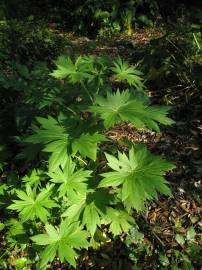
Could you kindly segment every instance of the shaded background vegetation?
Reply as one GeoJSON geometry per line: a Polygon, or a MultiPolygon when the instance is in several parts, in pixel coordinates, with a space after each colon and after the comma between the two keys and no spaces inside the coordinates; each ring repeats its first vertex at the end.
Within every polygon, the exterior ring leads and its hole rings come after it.
{"type": "Polygon", "coordinates": [[[173,0],[169,1],[160,1],[154,0],[150,1],[146,0],[131,0],[123,1],[115,0],[96,1],[98,0],[77,1],[68,1],[64,0],[60,1],[54,1],[48,0],[44,1],[12,0],[7,0],[2,2],[1,7],[1,15],[9,19],[26,20],[28,17],[33,16],[39,18],[46,18],[49,22],[61,24],[67,30],[75,30],[81,33],[87,33],[91,35],[99,31],[101,27],[106,26],[110,27],[115,30],[122,30],[127,27],[127,24],[131,24],[131,26],[141,26],[150,25],[160,17],[167,20],[169,19],[173,22],[180,16],[182,15],[183,9],[193,9],[194,12],[201,7],[201,1],[197,0],[193,1],[178,0],[178,1],[173,0]]]}

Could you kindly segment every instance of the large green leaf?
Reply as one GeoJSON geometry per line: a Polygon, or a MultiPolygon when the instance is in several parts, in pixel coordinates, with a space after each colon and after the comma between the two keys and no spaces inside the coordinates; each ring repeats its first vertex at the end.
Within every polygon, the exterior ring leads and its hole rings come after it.
{"type": "Polygon", "coordinates": [[[106,74],[106,70],[107,70],[111,63],[108,58],[103,57],[87,56],[80,56],[74,61],[73,61],[68,57],[63,55],[59,57],[57,61],[55,63],[57,68],[51,73],[52,76],[56,78],[61,79],[67,78],[70,82],[74,84],[77,83],[91,82],[96,79],[100,84],[103,84],[103,78],[104,78],[106,74]]]}
{"type": "Polygon", "coordinates": [[[40,123],[41,127],[35,126],[32,127],[34,134],[29,136],[24,140],[26,143],[39,144],[39,143],[43,145],[44,145],[43,151],[51,153],[51,155],[49,159],[49,170],[52,171],[56,169],[59,165],[65,164],[68,158],[67,153],[68,139],[68,135],[66,132],[65,128],[55,119],[50,116],[47,118],[38,117],[37,120],[40,123]]]}
{"type": "Polygon", "coordinates": [[[57,69],[52,72],[51,75],[56,78],[59,79],[63,79],[67,77],[68,77],[69,81],[73,83],[80,82],[86,79],[90,79],[91,77],[90,71],[94,69],[93,68],[92,61],[88,61],[91,59],[87,59],[85,62],[85,58],[80,56],[76,60],[74,64],[70,58],[71,57],[64,56],[60,56],[56,62],[55,62],[57,69]]]}
{"type": "Polygon", "coordinates": [[[125,153],[118,153],[118,159],[106,153],[106,157],[108,161],[108,166],[114,170],[111,172],[104,173],[101,175],[105,178],[100,182],[100,187],[121,187],[120,191],[120,195],[123,202],[128,209],[133,208],[139,210],[143,209],[145,204],[146,200],[150,200],[157,197],[158,192],[171,196],[171,192],[164,177],[163,177],[166,172],[174,168],[174,165],[158,156],[151,154],[141,143],[132,147],[129,152],[129,157],[127,157],[125,153]]]}
{"type": "Polygon", "coordinates": [[[96,160],[97,153],[98,147],[97,145],[98,143],[106,140],[105,136],[96,132],[91,132],[87,130],[91,128],[85,121],[81,122],[74,121],[74,125],[67,121],[59,121],[55,119],[48,115],[48,118],[44,118],[38,117],[37,120],[41,125],[40,127],[34,125],[32,129],[34,134],[29,136],[23,141],[27,142],[25,143],[40,144],[44,145],[43,151],[51,153],[49,160],[49,171],[54,171],[61,165],[63,166],[67,161],[69,155],[75,155],[79,152],[85,159],[87,157],[93,160],[96,160]]]}
{"type": "Polygon", "coordinates": [[[106,214],[106,212],[112,198],[107,192],[102,190],[98,190],[98,191],[88,193],[87,195],[82,194],[81,195],[72,197],[70,201],[70,205],[67,209],[63,214],[62,216],[67,217],[72,220],[82,220],[82,224],[86,226],[87,230],[90,232],[91,236],[94,236],[97,227],[103,224],[104,220],[103,218],[106,214]]]}
{"type": "Polygon", "coordinates": [[[92,172],[92,171],[80,169],[80,170],[75,171],[75,165],[69,156],[66,163],[62,167],[62,168],[59,167],[54,171],[47,174],[50,176],[52,182],[60,184],[60,186],[58,190],[59,191],[59,195],[60,197],[66,195],[71,197],[72,196],[79,196],[80,193],[86,193],[87,188],[87,184],[86,182],[90,176],[92,172]]]}
{"type": "Polygon", "coordinates": [[[157,131],[159,131],[158,123],[169,125],[175,122],[167,117],[168,109],[167,107],[154,105],[154,106],[149,105],[142,100],[143,99],[138,99],[132,98],[128,90],[121,92],[121,94],[119,90],[113,94],[108,92],[106,98],[99,96],[96,97],[96,105],[90,107],[90,111],[100,114],[101,118],[104,120],[104,124],[106,128],[112,127],[114,124],[125,121],[133,123],[137,128],[142,128],[147,127],[157,131]]]}
{"type": "Polygon", "coordinates": [[[15,210],[20,213],[20,216],[23,222],[27,221],[28,220],[33,220],[37,218],[38,218],[45,223],[50,215],[49,209],[54,207],[58,207],[58,205],[52,200],[50,198],[52,186],[47,187],[46,189],[42,189],[38,194],[36,194],[36,190],[31,188],[29,184],[27,184],[26,187],[26,192],[19,190],[16,191],[19,200],[13,200],[13,204],[7,207],[9,208],[7,209],[15,210]]]}
{"type": "Polygon", "coordinates": [[[42,251],[41,258],[40,267],[43,268],[50,262],[54,259],[57,254],[62,262],[66,261],[70,264],[76,268],[76,263],[75,258],[77,254],[74,249],[87,248],[89,244],[86,239],[87,237],[87,232],[83,231],[81,227],[78,222],[71,223],[67,220],[62,221],[59,228],[57,230],[50,224],[46,224],[45,228],[47,233],[34,236],[30,238],[38,245],[47,246],[43,252],[42,251]]]}

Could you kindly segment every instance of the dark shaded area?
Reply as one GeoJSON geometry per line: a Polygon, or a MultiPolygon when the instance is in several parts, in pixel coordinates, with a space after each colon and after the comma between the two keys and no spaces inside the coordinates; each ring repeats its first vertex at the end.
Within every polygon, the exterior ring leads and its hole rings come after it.
{"type": "Polygon", "coordinates": [[[28,18],[33,16],[34,17],[53,24],[58,24],[60,28],[87,34],[91,36],[96,35],[102,27],[110,27],[112,32],[122,28],[122,31],[129,22],[133,26],[149,26],[154,22],[160,20],[175,22],[177,18],[183,14],[183,10],[187,9],[195,11],[201,8],[201,1],[197,0],[193,1],[178,0],[178,1],[173,0],[169,1],[160,1],[154,0],[150,1],[144,0],[140,1],[132,0],[123,1],[117,0],[111,0],[99,1],[95,0],[81,1],[65,0],[59,1],[45,0],[47,1],[7,0],[2,2],[1,6],[2,12],[2,16],[8,19],[15,19],[24,21],[28,18]]]}

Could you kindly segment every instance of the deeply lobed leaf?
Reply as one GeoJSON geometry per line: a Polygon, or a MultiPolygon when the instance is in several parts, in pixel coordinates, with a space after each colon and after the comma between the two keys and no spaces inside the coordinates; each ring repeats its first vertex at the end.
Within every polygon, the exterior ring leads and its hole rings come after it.
{"type": "Polygon", "coordinates": [[[50,262],[54,259],[57,254],[62,262],[66,261],[76,268],[76,263],[75,259],[77,255],[74,249],[87,248],[89,244],[86,239],[87,235],[86,231],[83,231],[81,227],[78,222],[70,223],[67,219],[62,221],[57,231],[51,224],[46,224],[45,229],[46,227],[46,234],[41,234],[31,237],[32,241],[39,245],[47,246],[41,255],[41,259],[40,266],[42,268],[46,266],[50,262]]]}
{"type": "Polygon", "coordinates": [[[87,189],[87,184],[86,182],[90,176],[92,172],[92,171],[80,169],[80,170],[75,171],[75,165],[71,159],[72,158],[68,157],[67,161],[62,168],[58,167],[55,171],[49,172],[48,174],[50,177],[52,182],[60,184],[59,191],[59,197],[61,197],[65,195],[72,197],[73,196],[79,196],[80,193],[86,193],[87,189]]]}
{"type": "Polygon", "coordinates": [[[71,125],[65,122],[60,122],[48,115],[48,118],[44,118],[38,117],[37,119],[41,126],[39,127],[33,127],[34,134],[29,136],[24,141],[27,143],[40,144],[44,145],[43,151],[51,153],[49,160],[49,171],[55,171],[61,164],[62,166],[68,161],[68,155],[75,155],[79,152],[85,159],[87,157],[95,161],[97,154],[98,147],[97,145],[99,142],[106,141],[105,136],[96,132],[91,133],[86,131],[86,127],[84,128],[85,123],[75,125],[71,125]]]}
{"type": "Polygon", "coordinates": [[[26,192],[19,190],[16,191],[19,200],[13,200],[13,204],[7,207],[9,208],[7,209],[15,210],[20,213],[21,218],[23,222],[27,221],[28,220],[33,220],[37,218],[38,218],[45,223],[50,215],[50,212],[47,210],[54,207],[58,207],[58,205],[51,199],[50,198],[52,186],[45,188],[47,189],[42,189],[37,195],[35,189],[31,189],[31,187],[28,183],[26,187],[26,192]]]}
{"type": "Polygon", "coordinates": [[[132,98],[128,90],[121,92],[121,94],[119,90],[116,93],[112,94],[108,92],[106,98],[100,97],[102,96],[97,96],[96,101],[96,105],[90,107],[91,111],[99,114],[104,121],[105,128],[113,127],[117,123],[127,121],[125,122],[130,122],[134,124],[138,128],[142,128],[147,127],[152,129],[156,131],[159,131],[158,123],[162,124],[169,125],[174,123],[174,121],[167,117],[168,110],[169,108],[161,106],[153,106],[149,105],[142,100],[132,98]]]}
{"type": "Polygon", "coordinates": [[[145,87],[144,86],[142,76],[143,74],[133,66],[130,66],[127,62],[123,61],[120,57],[113,62],[113,67],[110,69],[115,73],[117,81],[127,81],[130,86],[134,86],[137,90],[144,90],[145,87]]]}
{"type": "Polygon", "coordinates": [[[174,168],[174,165],[158,156],[153,155],[148,151],[144,145],[140,144],[132,147],[129,152],[129,157],[127,157],[125,153],[118,153],[118,159],[106,153],[106,157],[108,161],[108,166],[114,170],[111,172],[104,173],[101,175],[105,178],[100,182],[100,187],[120,187],[120,196],[127,209],[135,208],[137,210],[143,209],[146,201],[157,198],[158,191],[163,194],[171,196],[171,192],[163,175],[168,171],[174,168]]]}

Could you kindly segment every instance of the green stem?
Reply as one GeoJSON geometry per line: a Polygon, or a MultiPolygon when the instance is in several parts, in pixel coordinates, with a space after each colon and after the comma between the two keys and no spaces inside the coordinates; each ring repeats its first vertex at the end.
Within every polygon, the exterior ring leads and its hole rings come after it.
{"type": "Polygon", "coordinates": [[[96,90],[96,95],[98,95],[100,88],[99,77],[98,80],[96,90]]]}
{"type": "Polygon", "coordinates": [[[81,158],[75,155],[75,159],[76,158],[87,166],[87,163],[81,158]]]}
{"type": "Polygon", "coordinates": [[[69,107],[67,105],[66,109],[73,113],[75,115],[77,115],[77,113],[69,107]]]}
{"type": "Polygon", "coordinates": [[[201,49],[200,45],[196,37],[195,33],[193,33],[193,36],[196,44],[199,50],[201,49]]]}
{"type": "Polygon", "coordinates": [[[94,102],[93,98],[87,88],[83,82],[82,80],[81,83],[81,84],[88,96],[92,102],[93,104],[94,102]]]}

